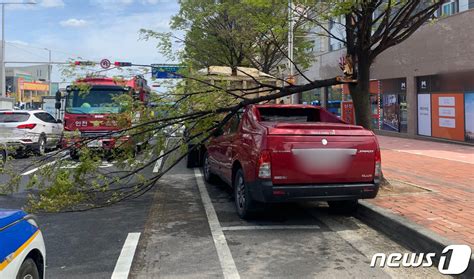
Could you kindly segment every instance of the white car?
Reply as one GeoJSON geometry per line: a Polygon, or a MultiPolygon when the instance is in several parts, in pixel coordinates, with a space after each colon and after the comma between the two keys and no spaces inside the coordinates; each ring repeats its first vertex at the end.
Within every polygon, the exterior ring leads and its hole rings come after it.
{"type": "Polygon", "coordinates": [[[47,149],[52,149],[57,147],[60,143],[63,132],[63,125],[61,121],[56,119],[46,111],[40,110],[25,111],[11,110],[6,111],[0,111],[0,139],[9,147],[13,147],[19,151],[28,150],[34,151],[38,154],[43,155],[47,149]]]}
{"type": "Polygon", "coordinates": [[[41,279],[45,278],[46,256],[45,245],[41,231],[38,227],[37,223],[31,215],[27,215],[24,211],[18,210],[12,210],[0,209],[0,278],[5,279],[26,278],[37,279],[41,279]]]}

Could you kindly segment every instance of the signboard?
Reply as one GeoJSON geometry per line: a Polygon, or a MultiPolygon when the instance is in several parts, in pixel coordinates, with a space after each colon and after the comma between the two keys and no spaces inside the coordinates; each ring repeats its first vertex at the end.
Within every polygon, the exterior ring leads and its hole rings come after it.
{"type": "Polygon", "coordinates": [[[102,59],[100,62],[100,66],[104,69],[108,69],[111,65],[111,62],[107,59],[102,59]]]}
{"type": "Polygon", "coordinates": [[[454,140],[464,141],[465,137],[464,128],[464,110],[463,93],[441,93],[439,94],[432,94],[432,121],[431,119],[432,127],[432,136],[454,140]]]}
{"type": "Polygon", "coordinates": [[[346,122],[350,124],[355,124],[355,116],[353,102],[351,101],[342,101],[341,104],[342,108],[341,115],[341,119],[346,122]]]}
{"type": "Polygon", "coordinates": [[[171,79],[182,78],[181,76],[178,72],[184,68],[184,67],[178,65],[168,64],[152,64],[152,75],[154,78],[161,79],[171,79]]]}
{"type": "Polygon", "coordinates": [[[419,94],[418,97],[418,134],[421,135],[427,136],[431,136],[431,95],[429,94],[419,94]]]}
{"type": "Polygon", "coordinates": [[[23,85],[22,89],[24,90],[39,91],[49,91],[49,86],[50,85],[46,84],[31,82],[24,82],[23,85]]]}

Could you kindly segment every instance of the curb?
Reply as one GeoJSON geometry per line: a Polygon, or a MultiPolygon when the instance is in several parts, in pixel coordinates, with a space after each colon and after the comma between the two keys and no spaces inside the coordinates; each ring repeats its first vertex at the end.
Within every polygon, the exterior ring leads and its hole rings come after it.
{"type": "MultiPolygon", "coordinates": [[[[436,267],[439,262],[439,257],[442,251],[446,246],[454,244],[452,241],[433,232],[401,216],[395,214],[388,210],[372,204],[368,202],[359,200],[359,207],[355,216],[356,217],[371,227],[383,233],[396,242],[416,253],[421,253],[436,252],[436,257],[432,259],[436,267]]],[[[467,270],[462,275],[456,275],[460,278],[474,278],[474,255],[472,254],[467,270]]]]}

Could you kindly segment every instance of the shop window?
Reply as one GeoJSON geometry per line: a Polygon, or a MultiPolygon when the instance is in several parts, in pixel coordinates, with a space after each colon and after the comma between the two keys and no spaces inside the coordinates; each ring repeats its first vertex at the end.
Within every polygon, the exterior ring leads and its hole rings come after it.
{"type": "Polygon", "coordinates": [[[442,5],[441,10],[441,15],[444,16],[449,16],[454,14],[455,12],[456,14],[456,4],[453,0],[442,5]]]}

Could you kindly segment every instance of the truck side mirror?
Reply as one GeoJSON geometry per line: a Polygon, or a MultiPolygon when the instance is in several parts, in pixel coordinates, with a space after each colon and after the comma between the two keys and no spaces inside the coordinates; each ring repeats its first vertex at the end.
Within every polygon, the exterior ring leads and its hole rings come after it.
{"type": "Polygon", "coordinates": [[[55,108],[59,110],[60,108],[61,110],[61,101],[62,95],[60,91],[58,90],[55,95],[55,100],[56,100],[55,104],[55,108]]]}
{"type": "Polygon", "coordinates": [[[132,94],[133,101],[134,100],[140,100],[140,92],[138,91],[134,91],[133,89],[132,94]]]}

